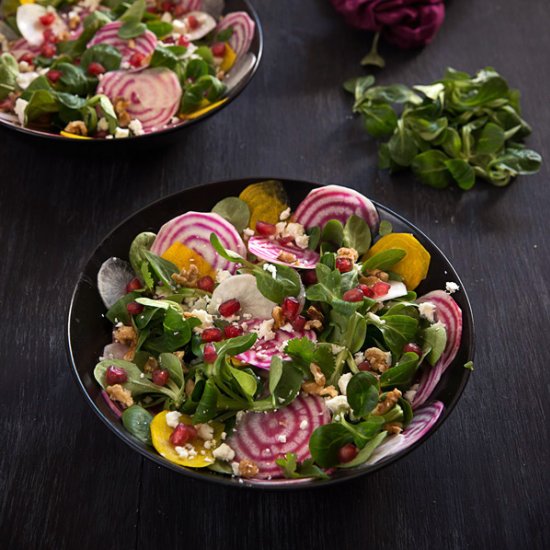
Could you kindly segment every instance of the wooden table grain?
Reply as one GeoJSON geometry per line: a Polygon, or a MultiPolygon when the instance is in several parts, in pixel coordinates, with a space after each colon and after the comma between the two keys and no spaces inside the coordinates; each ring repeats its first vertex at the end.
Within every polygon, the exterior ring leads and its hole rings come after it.
{"type": "MultiPolygon", "coordinates": [[[[548,280],[550,264],[548,167],[501,190],[482,184],[472,192],[438,191],[420,185],[409,176],[391,177],[377,170],[375,146],[350,113],[350,99],[341,90],[342,81],[363,71],[357,63],[368,48],[368,37],[345,26],[326,0],[255,0],[265,31],[265,56],[259,72],[245,93],[230,107],[182,135],[172,146],[148,151],[78,152],[48,147],[40,140],[21,139],[6,130],[0,130],[0,303],[1,307],[0,424],[0,547],[11,550],[46,549],[260,548],[265,549],[482,549],[549,548],[548,377],[550,302],[548,280]],[[352,483],[321,489],[288,493],[239,491],[191,480],[155,465],[128,449],[97,419],[80,394],[69,370],[64,341],[67,306],[80,270],[100,239],[125,217],[154,200],[187,187],[220,179],[251,176],[287,177],[352,186],[404,215],[429,235],[453,261],[471,295],[477,328],[476,369],[459,405],[444,426],[426,444],[396,464],[352,483]]],[[[535,128],[528,144],[549,159],[550,75],[548,68],[550,4],[545,0],[449,0],[446,22],[434,43],[422,51],[405,53],[383,46],[388,65],[379,75],[380,82],[420,83],[437,78],[447,66],[469,71],[492,65],[521,91],[525,117],[535,128]]]]}

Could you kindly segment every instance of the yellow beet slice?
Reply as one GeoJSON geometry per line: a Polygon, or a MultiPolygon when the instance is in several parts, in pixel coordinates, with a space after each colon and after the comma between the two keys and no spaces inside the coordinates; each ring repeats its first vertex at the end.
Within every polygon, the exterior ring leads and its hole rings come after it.
{"type": "MultiPolygon", "coordinates": [[[[172,462],[183,466],[187,466],[195,468],[202,468],[213,464],[214,460],[212,453],[213,449],[221,443],[221,435],[224,428],[223,424],[215,422],[210,423],[214,430],[214,442],[211,449],[204,448],[204,440],[197,437],[188,442],[195,448],[197,455],[193,458],[184,458],[179,456],[169,440],[174,428],[169,427],[166,422],[166,416],[169,411],[162,411],[155,416],[150,425],[152,441],[155,448],[160,455],[172,462]],[[204,450],[204,454],[200,453],[204,450]]],[[[193,423],[190,416],[182,414],[179,421],[190,426],[193,423]]]]}
{"type": "Polygon", "coordinates": [[[234,64],[237,56],[235,51],[234,51],[227,42],[225,46],[225,51],[223,60],[219,68],[225,72],[227,72],[234,64]]]}
{"type": "Polygon", "coordinates": [[[408,290],[414,290],[427,275],[428,273],[431,257],[429,253],[413,235],[408,233],[392,233],[381,238],[370,248],[365,257],[367,259],[382,251],[393,249],[400,249],[405,250],[406,256],[399,262],[390,269],[401,276],[408,290]]]}
{"type": "Polygon", "coordinates": [[[180,269],[188,269],[192,264],[196,265],[199,271],[200,277],[209,276],[215,280],[216,276],[216,272],[208,262],[199,254],[190,248],[179,242],[175,242],[160,256],[163,258],[173,263],[180,269]]]}
{"type": "Polygon", "coordinates": [[[198,110],[188,114],[182,115],[181,114],[181,118],[185,120],[191,120],[195,119],[220,106],[226,102],[228,98],[225,98],[217,102],[210,104],[205,100],[206,104],[198,110]]]}
{"type": "Polygon", "coordinates": [[[239,198],[248,204],[251,212],[251,216],[249,224],[250,228],[255,229],[257,220],[273,224],[278,223],[281,212],[287,208],[287,196],[281,183],[273,179],[268,181],[252,184],[246,187],[241,193],[239,198]]]}
{"type": "MultiPolygon", "coordinates": [[[[60,131],[60,135],[73,139],[89,140],[92,139],[91,137],[83,136],[64,131],[60,131]]],[[[28,2],[26,3],[30,3],[32,2],[28,2]]]]}

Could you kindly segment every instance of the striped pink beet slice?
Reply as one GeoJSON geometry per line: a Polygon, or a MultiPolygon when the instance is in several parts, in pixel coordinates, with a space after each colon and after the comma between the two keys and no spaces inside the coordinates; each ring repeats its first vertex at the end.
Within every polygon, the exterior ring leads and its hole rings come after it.
{"type": "Polygon", "coordinates": [[[303,249],[293,245],[284,245],[275,240],[264,237],[254,236],[248,240],[248,248],[250,252],[259,258],[268,262],[303,269],[314,269],[319,261],[319,254],[313,250],[303,249]],[[288,258],[295,257],[293,261],[286,261],[279,259],[282,255],[283,258],[288,258]]]}
{"type": "Polygon", "coordinates": [[[245,54],[249,49],[254,37],[255,29],[255,23],[246,12],[233,12],[223,17],[216,30],[218,33],[230,27],[233,29],[233,33],[228,42],[231,47],[236,53],[238,58],[245,54]]]}

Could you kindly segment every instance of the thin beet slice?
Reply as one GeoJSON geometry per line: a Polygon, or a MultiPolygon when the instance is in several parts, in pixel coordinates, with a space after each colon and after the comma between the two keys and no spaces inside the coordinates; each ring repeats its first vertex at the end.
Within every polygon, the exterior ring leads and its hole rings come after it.
{"type": "Polygon", "coordinates": [[[319,261],[319,254],[312,250],[304,249],[291,245],[284,245],[275,240],[264,237],[254,236],[248,240],[248,248],[250,252],[259,258],[268,262],[278,264],[304,269],[314,269],[319,261]]]}
{"type": "Polygon", "coordinates": [[[238,58],[245,54],[249,49],[254,37],[255,29],[255,23],[246,12],[233,12],[225,16],[218,25],[216,29],[218,33],[230,27],[234,30],[228,42],[231,47],[235,52],[238,58]]]}

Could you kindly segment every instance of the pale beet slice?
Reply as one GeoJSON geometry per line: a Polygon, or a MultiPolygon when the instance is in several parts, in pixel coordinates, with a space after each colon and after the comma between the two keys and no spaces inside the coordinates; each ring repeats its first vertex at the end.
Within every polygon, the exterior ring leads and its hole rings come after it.
{"type": "Polygon", "coordinates": [[[248,242],[248,248],[250,253],[261,259],[272,263],[289,266],[302,269],[314,269],[319,261],[319,254],[313,250],[303,249],[293,245],[287,244],[282,244],[276,240],[272,240],[265,237],[257,236],[252,236],[248,242]]]}
{"type": "Polygon", "coordinates": [[[238,58],[245,54],[249,49],[254,37],[255,29],[255,23],[246,12],[239,11],[230,13],[224,17],[218,25],[216,29],[218,33],[230,27],[234,30],[228,42],[231,47],[235,52],[238,58]]]}
{"type": "Polygon", "coordinates": [[[109,309],[113,305],[126,294],[126,286],[135,276],[135,275],[129,263],[116,257],[111,257],[102,264],[98,272],[97,279],[98,290],[105,307],[109,309]]]}

